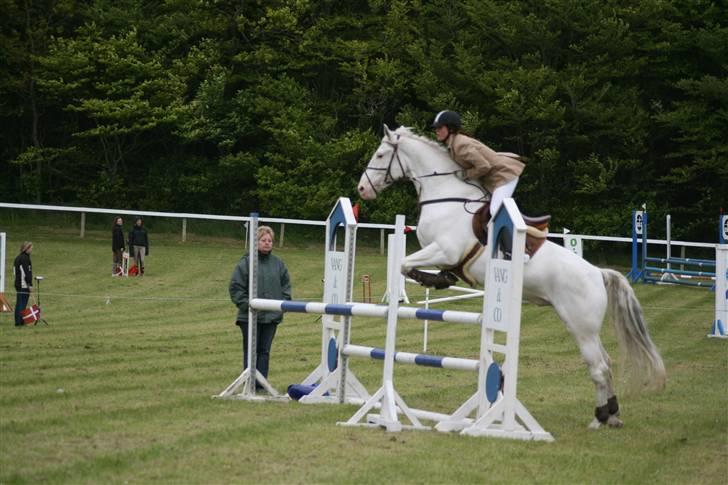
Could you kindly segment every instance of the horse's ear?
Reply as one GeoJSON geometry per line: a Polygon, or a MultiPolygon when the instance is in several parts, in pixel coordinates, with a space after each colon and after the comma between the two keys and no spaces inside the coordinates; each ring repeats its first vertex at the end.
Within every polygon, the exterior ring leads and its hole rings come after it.
{"type": "Polygon", "coordinates": [[[383,123],[384,134],[390,142],[394,140],[393,139],[394,136],[392,132],[385,123],[384,125],[383,123]]]}

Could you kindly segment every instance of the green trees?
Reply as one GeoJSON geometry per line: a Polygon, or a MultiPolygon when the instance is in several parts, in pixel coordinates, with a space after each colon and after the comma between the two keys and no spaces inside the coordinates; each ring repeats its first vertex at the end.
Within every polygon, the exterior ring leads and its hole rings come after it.
{"type": "MultiPolygon", "coordinates": [[[[626,233],[629,210],[645,201],[652,211],[673,213],[677,237],[713,240],[716,215],[728,192],[726,124],[728,37],[726,8],[718,3],[651,0],[641,2],[493,0],[363,2],[287,0],[245,2],[173,0],[161,3],[135,1],[2,1],[0,95],[0,187],[4,200],[243,214],[252,210],[286,217],[324,218],[337,196],[356,196],[356,181],[378,141],[382,123],[410,125],[424,131],[436,111],[446,108],[462,111],[466,129],[496,149],[524,154],[529,160],[516,195],[526,212],[553,212],[556,224],[600,234],[626,233]]],[[[397,211],[417,215],[411,188],[402,186],[363,208],[370,220],[389,220],[397,211]]]]}

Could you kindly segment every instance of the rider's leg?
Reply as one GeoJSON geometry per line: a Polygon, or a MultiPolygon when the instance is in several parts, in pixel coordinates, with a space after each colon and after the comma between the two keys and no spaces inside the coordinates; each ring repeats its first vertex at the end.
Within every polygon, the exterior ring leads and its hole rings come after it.
{"type": "Polygon", "coordinates": [[[515,176],[515,178],[504,184],[496,188],[492,194],[491,198],[490,209],[491,216],[495,215],[495,214],[500,207],[503,202],[505,198],[511,197],[515,190],[518,183],[519,178],[515,176]]]}

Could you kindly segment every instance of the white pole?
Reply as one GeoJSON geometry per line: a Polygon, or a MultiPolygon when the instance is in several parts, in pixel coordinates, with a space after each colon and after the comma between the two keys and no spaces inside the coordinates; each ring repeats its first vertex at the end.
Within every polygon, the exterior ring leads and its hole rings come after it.
{"type": "MultiPolygon", "coordinates": [[[[670,261],[671,257],[671,216],[669,213],[666,217],[666,269],[669,270],[671,269],[671,265],[670,261]]],[[[676,281],[680,278],[674,274],[668,271],[663,273],[661,277],[661,281],[676,281]]]]}
{"type": "Polygon", "coordinates": [[[385,352],[382,387],[386,390],[382,401],[381,416],[384,421],[394,423],[398,421],[393,389],[394,358],[396,346],[396,330],[400,291],[399,285],[400,281],[399,276],[401,274],[398,267],[401,261],[401,245],[398,238],[403,237],[404,222],[404,216],[396,215],[395,234],[389,236],[388,250],[392,253],[392,257],[388,258],[391,266],[388,270],[388,278],[389,296],[387,320],[387,330],[385,342],[385,352]]]}
{"type": "MultiPolygon", "coordinates": [[[[428,332],[429,320],[425,319],[423,322],[423,352],[427,352],[428,342],[428,332]]],[[[425,290],[425,309],[429,309],[429,295],[430,289],[428,286],[425,290]]]]}
{"type": "Polygon", "coordinates": [[[728,244],[718,244],[716,247],[716,270],[715,293],[715,317],[711,331],[707,337],[728,338],[728,244]]]}
{"type": "MultiPolygon", "coordinates": [[[[249,395],[255,396],[257,377],[257,357],[256,353],[257,349],[257,312],[249,303],[248,318],[248,343],[247,347],[248,353],[247,363],[248,375],[248,391],[249,395]]],[[[249,258],[249,278],[248,282],[249,302],[257,297],[258,287],[258,241],[257,237],[258,221],[258,213],[251,213],[250,226],[251,237],[250,241],[249,258]]]]}
{"type": "Polygon", "coordinates": [[[668,260],[667,265],[667,270],[671,269],[671,265],[669,261],[671,257],[671,215],[667,213],[666,218],[666,259],[668,260]]]}
{"type": "Polygon", "coordinates": [[[2,232],[0,235],[0,294],[4,294],[5,288],[5,269],[6,247],[6,233],[2,232]]]}
{"type": "Polygon", "coordinates": [[[401,271],[401,262],[406,255],[406,233],[403,232],[400,243],[401,244],[398,262],[398,267],[393,269],[399,274],[399,279],[400,297],[404,303],[409,304],[410,302],[406,292],[406,279],[404,275],[401,271]]]}

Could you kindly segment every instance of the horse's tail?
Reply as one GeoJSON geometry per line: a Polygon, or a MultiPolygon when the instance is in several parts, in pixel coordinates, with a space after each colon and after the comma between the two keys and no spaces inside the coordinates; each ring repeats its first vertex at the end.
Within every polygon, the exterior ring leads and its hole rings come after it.
{"type": "Polygon", "coordinates": [[[622,354],[632,364],[627,372],[631,384],[639,390],[644,387],[660,390],[664,388],[666,380],[666,372],[663,361],[649,334],[644,318],[642,308],[632,288],[625,277],[619,272],[608,269],[601,269],[608,296],[609,308],[612,317],[612,321],[622,354]]]}

